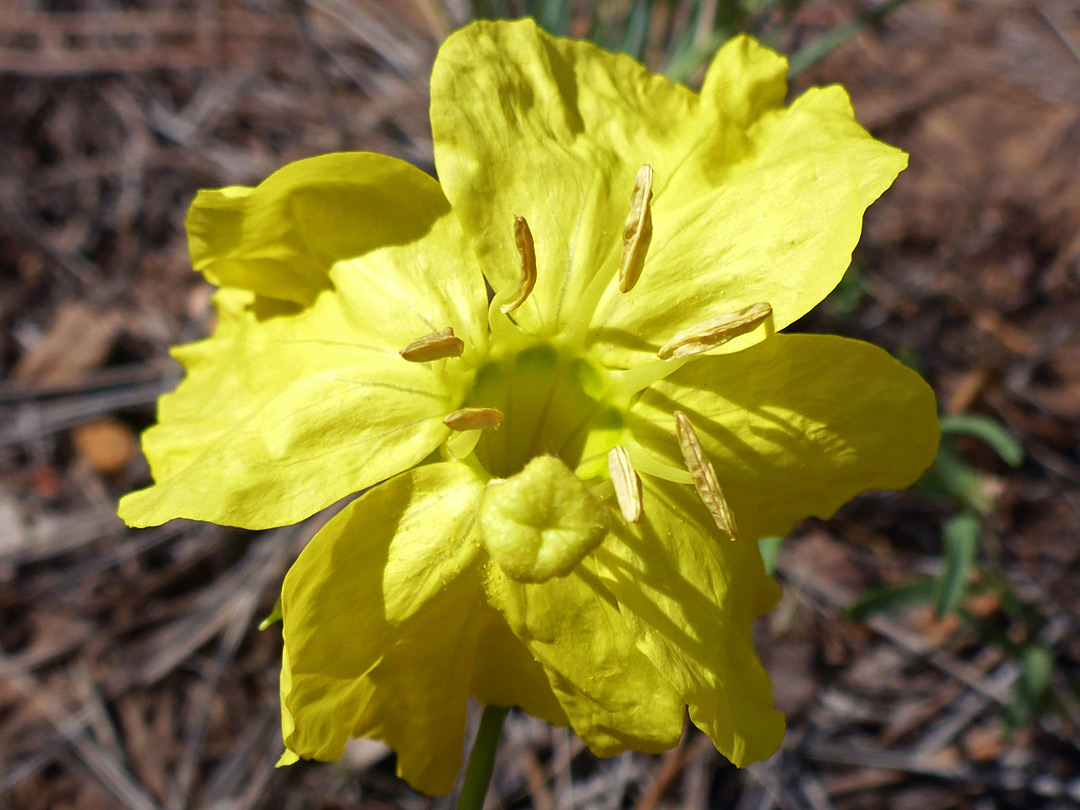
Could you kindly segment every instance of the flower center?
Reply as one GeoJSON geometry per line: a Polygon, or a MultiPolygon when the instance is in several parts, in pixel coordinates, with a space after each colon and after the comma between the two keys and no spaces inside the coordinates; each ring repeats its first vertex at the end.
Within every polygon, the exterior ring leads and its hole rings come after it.
{"type": "MultiPolygon", "coordinates": [[[[526,301],[537,283],[537,259],[532,233],[524,217],[514,216],[514,242],[521,261],[518,288],[498,291],[488,307],[492,354],[477,370],[464,406],[444,417],[443,422],[453,432],[444,449],[459,460],[473,456],[491,477],[480,514],[487,549],[511,577],[532,583],[562,574],[600,541],[606,525],[599,502],[613,495],[626,522],[638,523],[643,515],[642,486],[635,464],[644,472],[677,483],[692,484],[721,531],[734,540],[738,530],[715,473],[686,414],[675,411],[676,432],[687,469],[681,471],[661,461],[628,437],[628,445],[619,444],[624,432],[623,412],[638,392],[675,371],[692,356],[713,350],[762,326],[772,328],[772,308],[766,301],[721,314],[675,334],[657,353],[659,359],[627,370],[600,370],[567,346],[583,344],[582,333],[548,341],[525,333],[510,314],[526,301]]],[[[652,235],[652,168],[644,164],[637,174],[623,233],[623,251],[618,274],[619,291],[629,294],[641,276],[652,235]]],[[[465,343],[449,328],[416,339],[399,352],[406,362],[431,363],[462,357],[465,343]]],[[[606,279],[599,273],[582,298],[594,304],[606,279]]]]}
{"type": "Polygon", "coordinates": [[[604,474],[607,451],[616,444],[623,429],[623,418],[619,411],[605,401],[605,382],[600,373],[587,361],[567,355],[549,344],[542,343],[528,347],[504,358],[487,361],[478,371],[468,403],[468,407],[498,409],[504,416],[499,430],[484,430],[476,447],[476,456],[492,476],[506,478],[522,470],[531,459],[541,455],[555,455],[584,480],[604,474]]]}

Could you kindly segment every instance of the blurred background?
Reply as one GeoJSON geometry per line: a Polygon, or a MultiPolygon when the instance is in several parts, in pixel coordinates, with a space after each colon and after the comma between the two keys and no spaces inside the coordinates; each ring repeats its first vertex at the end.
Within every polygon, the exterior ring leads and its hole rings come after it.
{"type": "Polygon", "coordinates": [[[911,167],[868,215],[862,243],[842,284],[822,306],[792,329],[853,335],[880,344],[924,374],[938,392],[946,437],[934,468],[911,492],[864,495],[828,522],[808,521],[787,538],[766,538],[761,551],[785,587],[783,602],[760,626],[759,644],[790,725],[784,747],[772,760],[737,772],[695,731],[665,755],[592,758],[573,735],[516,715],[510,718],[488,808],[911,808],[911,810],[1080,807],[1080,5],[1074,0],[517,0],[3,0],[0,17],[0,806],[28,810],[450,807],[412,792],[394,777],[393,756],[377,742],[355,741],[341,763],[273,768],[281,749],[277,702],[280,633],[256,628],[272,606],[283,574],[318,522],[258,535],[182,521],[139,533],[126,530],[113,513],[117,496],[149,480],[136,435],[153,420],[155,398],[179,380],[167,348],[208,332],[210,288],[189,268],[182,223],[196,188],[255,183],[288,161],[341,148],[396,154],[433,172],[426,83],[438,43],[472,16],[533,16],[552,32],[590,38],[693,86],[719,43],[746,30],[791,56],[793,95],[812,84],[843,82],[865,127],[911,153],[911,167]]]}

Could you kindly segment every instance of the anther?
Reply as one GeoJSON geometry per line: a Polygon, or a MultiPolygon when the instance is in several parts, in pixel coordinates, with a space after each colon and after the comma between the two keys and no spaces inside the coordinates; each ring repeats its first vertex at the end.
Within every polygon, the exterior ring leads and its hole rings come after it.
{"type": "Polygon", "coordinates": [[[677,433],[681,451],[687,468],[691,475],[696,490],[700,498],[714,519],[717,526],[733,540],[737,537],[737,529],[733,515],[721,489],[711,462],[706,458],[695,430],[686,415],[680,411],[675,411],[677,433]]]}
{"type": "Polygon", "coordinates": [[[639,523],[643,514],[641,486],[641,481],[632,464],[629,453],[623,445],[616,445],[608,452],[608,466],[617,501],[623,516],[629,523],[639,523]]]}
{"type": "Polygon", "coordinates": [[[425,336],[413,341],[398,353],[409,362],[428,362],[451,357],[458,357],[462,355],[464,348],[464,342],[455,336],[451,326],[442,331],[425,336]]]}
{"type": "Polygon", "coordinates": [[[531,231],[525,218],[519,215],[514,215],[514,234],[515,244],[520,257],[520,276],[518,288],[513,299],[500,307],[500,311],[505,314],[513,311],[522,305],[531,293],[537,280],[537,271],[534,242],[531,231]]]}
{"type": "Polygon", "coordinates": [[[750,332],[773,314],[771,304],[761,302],[753,304],[736,312],[720,315],[677,333],[658,351],[658,356],[663,360],[685,357],[705,352],[718,347],[735,338],[750,332]]]}
{"type": "Polygon", "coordinates": [[[498,430],[505,415],[496,408],[471,407],[458,410],[450,414],[443,419],[443,423],[452,430],[461,431],[477,430],[490,428],[498,430]]]}
{"type": "Polygon", "coordinates": [[[650,166],[646,164],[641,167],[637,173],[628,216],[624,227],[623,240],[623,250],[619,273],[619,288],[622,293],[630,292],[640,277],[652,234],[651,203],[653,179],[653,172],[650,166]]]}

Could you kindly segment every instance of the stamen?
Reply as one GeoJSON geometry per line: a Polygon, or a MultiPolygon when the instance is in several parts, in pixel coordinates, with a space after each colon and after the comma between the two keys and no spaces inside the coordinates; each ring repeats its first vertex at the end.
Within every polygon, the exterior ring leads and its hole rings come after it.
{"type": "Polygon", "coordinates": [[[660,458],[629,437],[623,437],[624,444],[627,448],[635,467],[635,470],[672,483],[688,485],[693,483],[693,478],[685,468],[675,466],[660,458]]]}
{"type": "Polygon", "coordinates": [[[505,415],[496,408],[473,407],[461,409],[450,414],[444,418],[443,423],[452,430],[463,431],[476,430],[490,428],[498,430],[505,415]]]}
{"type": "Polygon", "coordinates": [[[711,462],[706,458],[695,430],[686,415],[680,411],[675,411],[677,435],[686,466],[692,477],[695,488],[700,498],[714,519],[717,526],[733,540],[737,538],[737,529],[733,515],[721,489],[711,462]]]}
{"type": "Polygon", "coordinates": [[[409,362],[428,362],[451,357],[458,357],[462,355],[464,348],[464,342],[459,338],[455,337],[451,326],[442,331],[425,336],[413,341],[398,353],[409,362]]]}
{"type": "Polygon", "coordinates": [[[705,352],[718,347],[743,334],[747,334],[772,315],[772,309],[770,304],[762,302],[753,304],[736,312],[720,315],[677,333],[659,350],[658,355],[661,359],[681,358],[705,352]]]}
{"type": "Polygon", "coordinates": [[[634,468],[628,451],[621,445],[615,445],[608,453],[608,466],[617,501],[623,516],[630,523],[639,523],[643,514],[641,488],[641,481],[634,468]]]}
{"type": "Polygon", "coordinates": [[[513,311],[522,305],[531,293],[537,280],[537,270],[534,243],[530,228],[524,217],[515,214],[514,219],[514,232],[515,244],[519,254],[521,264],[519,286],[513,299],[507,303],[500,306],[500,310],[504,315],[513,311]]]}
{"type": "Polygon", "coordinates": [[[622,293],[630,292],[640,277],[652,234],[651,205],[653,178],[653,171],[647,163],[638,170],[631,199],[630,210],[624,227],[623,242],[623,252],[619,272],[619,288],[622,293]]]}

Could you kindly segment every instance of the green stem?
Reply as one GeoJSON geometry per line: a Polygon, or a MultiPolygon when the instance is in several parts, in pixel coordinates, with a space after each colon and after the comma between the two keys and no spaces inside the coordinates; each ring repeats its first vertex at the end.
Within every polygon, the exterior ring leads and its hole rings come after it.
{"type": "Polygon", "coordinates": [[[462,790],[457,803],[457,810],[482,810],[489,786],[504,720],[508,711],[507,707],[487,706],[484,710],[469,761],[462,790]]]}

